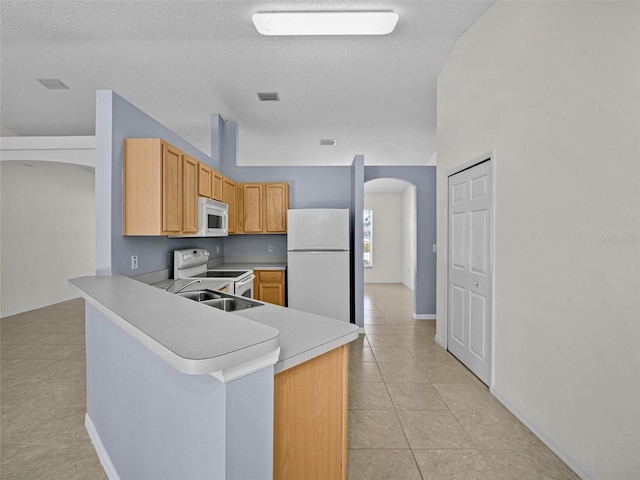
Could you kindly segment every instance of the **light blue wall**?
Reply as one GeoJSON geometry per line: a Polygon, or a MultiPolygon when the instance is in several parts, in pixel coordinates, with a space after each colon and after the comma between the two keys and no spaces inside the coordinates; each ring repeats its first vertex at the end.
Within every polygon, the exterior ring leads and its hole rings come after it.
{"type": "Polygon", "coordinates": [[[97,91],[96,107],[96,274],[119,274],[131,276],[172,268],[172,253],[174,249],[194,247],[207,248],[211,253],[211,258],[216,257],[216,245],[220,247],[220,256],[224,253],[222,239],[212,238],[188,239],[171,239],[164,237],[122,237],[122,176],[123,144],[124,138],[162,138],[197,159],[210,165],[214,164],[210,158],[154,119],[112,91],[97,91]],[[133,254],[138,256],[139,266],[138,270],[131,270],[130,258],[133,254]]]}
{"type": "Polygon", "coordinates": [[[91,305],[86,305],[86,317],[87,411],[113,464],[122,480],[195,478],[225,479],[225,385],[208,375],[197,376],[182,374],[145,347],[91,305]]]}
{"type": "Polygon", "coordinates": [[[334,166],[320,167],[296,167],[290,166],[274,167],[236,166],[236,155],[241,132],[236,122],[227,121],[222,131],[224,136],[220,138],[214,136],[221,130],[212,128],[212,151],[219,149],[219,142],[222,142],[223,174],[238,182],[288,182],[290,187],[290,202],[291,208],[350,208],[351,202],[351,173],[349,167],[334,166]]]}
{"type": "Polygon", "coordinates": [[[414,313],[421,315],[432,315],[435,319],[436,305],[436,255],[433,251],[433,246],[436,242],[436,167],[420,166],[365,166],[364,182],[379,178],[392,178],[406,181],[416,187],[416,263],[414,287],[414,313]]]}
{"type": "Polygon", "coordinates": [[[225,384],[209,375],[188,375],[178,371],[141,344],[90,304],[86,305],[87,412],[121,480],[162,480],[189,479],[240,480],[269,478],[273,465],[273,391],[274,370],[272,366],[225,384]]]}

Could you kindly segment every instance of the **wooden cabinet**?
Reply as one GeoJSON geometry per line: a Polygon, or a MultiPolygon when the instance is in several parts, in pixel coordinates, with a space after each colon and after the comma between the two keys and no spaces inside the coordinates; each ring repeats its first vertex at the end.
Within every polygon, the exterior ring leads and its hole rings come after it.
{"type": "MultiPolygon", "coordinates": [[[[183,198],[182,194],[183,188],[183,159],[181,151],[169,144],[162,142],[162,233],[178,233],[182,231],[182,206],[183,198]]],[[[138,185],[138,186],[144,194],[144,185],[138,185]]]]}
{"type": "Polygon", "coordinates": [[[223,186],[222,201],[228,205],[228,233],[231,234],[238,233],[238,203],[237,199],[238,195],[238,184],[229,178],[223,176],[223,186]]]}
{"type": "Polygon", "coordinates": [[[243,198],[242,219],[242,233],[287,233],[287,210],[289,207],[289,185],[286,183],[246,183],[242,185],[243,198]]]}
{"type": "Polygon", "coordinates": [[[285,306],[285,272],[282,270],[254,270],[254,297],[258,300],[276,305],[285,306]]]}
{"type": "Polygon", "coordinates": [[[198,195],[203,197],[212,198],[213,176],[213,169],[203,163],[199,163],[198,178],[198,195]]]}
{"type": "Polygon", "coordinates": [[[213,173],[212,178],[212,199],[223,202],[223,175],[215,170],[212,170],[213,173]]]}
{"type": "Polygon", "coordinates": [[[185,154],[183,156],[183,201],[182,205],[183,211],[183,220],[182,233],[196,233],[198,228],[198,203],[199,181],[199,172],[200,162],[185,154]]]}
{"type": "Polygon", "coordinates": [[[260,183],[246,183],[242,185],[243,191],[243,233],[264,233],[264,184],[260,183]]]}
{"type": "Polygon", "coordinates": [[[286,183],[267,183],[265,186],[265,231],[268,233],[287,233],[287,211],[289,207],[289,185],[286,183]]]}
{"type": "MultiPolygon", "coordinates": [[[[201,163],[169,143],[157,138],[125,138],[123,164],[123,235],[136,235],[145,236],[190,234],[198,232],[198,197],[201,188],[200,179],[201,163]]],[[[208,175],[205,168],[204,176],[208,175]]]]}
{"type": "Polygon", "coordinates": [[[347,471],[347,424],[348,374],[348,346],[345,345],[274,376],[274,480],[307,480],[346,479],[347,471]]]}

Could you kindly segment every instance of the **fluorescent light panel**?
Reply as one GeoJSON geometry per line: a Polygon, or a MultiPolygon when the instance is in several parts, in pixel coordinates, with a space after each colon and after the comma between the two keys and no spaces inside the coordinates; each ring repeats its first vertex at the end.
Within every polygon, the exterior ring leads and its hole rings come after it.
{"type": "Polygon", "coordinates": [[[253,15],[253,23],[260,34],[272,36],[279,35],[383,35],[391,33],[394,29],[399,18],[398,14],[392,11],[311,11],[301,12],[259,12],[253,15]]]}

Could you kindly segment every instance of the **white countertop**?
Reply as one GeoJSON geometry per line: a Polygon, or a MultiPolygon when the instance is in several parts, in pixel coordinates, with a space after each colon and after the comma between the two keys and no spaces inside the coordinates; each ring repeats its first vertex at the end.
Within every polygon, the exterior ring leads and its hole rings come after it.
{"type": "Polygon", "coordinates": [[[286,270],[286,262],[266,262],[262,263],[258,262],[235,262],[233,263],[224,263],[212,266],[211,269],[226,270],[286,270]]]}
{"type": "MultiPolygon", "coordinates": [[[[243,368],[249,373],[246,366],[277,354],[275,373],[285,370],[354,340],[358,337],[358,327],[353,324],[269,304],[230,313],[166,292],[160,289],[123,276],[96,276],[71,279],[70,284],[79,290],[84,298],[175,368],[185,373],[197,374],[234,371],[243,368]]],[[[198,283],[185,290],[198,289],[198,283]]]]}

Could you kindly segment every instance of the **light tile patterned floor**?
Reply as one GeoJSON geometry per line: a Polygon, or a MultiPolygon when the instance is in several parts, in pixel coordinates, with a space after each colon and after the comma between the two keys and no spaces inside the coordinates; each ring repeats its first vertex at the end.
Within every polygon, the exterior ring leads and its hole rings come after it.
{"type": "Polygon", "coordinates": [[[365,334],[350,345],[349,412],[349,480],[405,479],[444,480],[450,479],[481,480],[578,479],[576,475],[493,397],[485,386],[458,361],[434,342],[435,321],[414,321],[413,316],[413,292],[404,286],[396,284],[366,284],[365,289],[365,334]]]}
{"type": "Polygon", "coordinates": [[[34,480],[43,479],[76,480],[102,480],[106,477],[84,427],[84,418],[86,411],[86,379],[84,325],[84,301],[73,300],[2,319],[0,326],[0,382],[1,426],[0,479],[5,480],[34,480]]]}
{"type": "MultiPolygon", "coordinates": [[[[478,479],[574,479],[579,478],[491,396],[486,388],[455,359],[434,342],[435,326],[433,321],[415,321],[412,317],[412,291],[401,285],[372,285],[365,287],[366,333],[350,346],[349,480],[478,479]]],[[[106,479],[84,427],[86,396],[84,337],[84,304],[80,299],[2,319],[0,325],[1,429],[0,476],[2,480],[62,479],[67,480],[102,480],[106,479]]]]}

